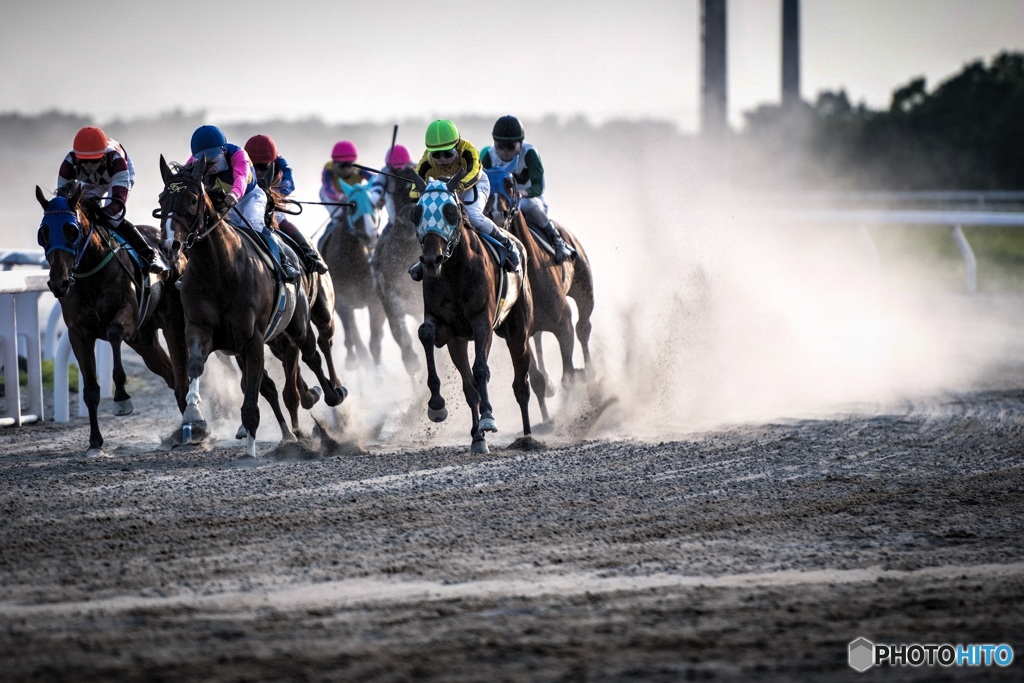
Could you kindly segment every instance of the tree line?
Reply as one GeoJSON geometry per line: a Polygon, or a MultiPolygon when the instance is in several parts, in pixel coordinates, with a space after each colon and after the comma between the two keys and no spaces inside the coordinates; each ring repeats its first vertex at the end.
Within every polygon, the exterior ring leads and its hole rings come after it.
{"type": "Polygon", "coordinates": [[[916,191],[925,190],[1024,190],[1024,52],[1003,52],[986,64],[980,60],[966,65],[963,70],[929,91],[925,78],[917,78],[894,90],[888,110],[872,110],[862,104],[853,106],[844,90],[821,92],[813,103],[803,102],[792,107],[762,106],[745,114],[747,126],[741,137],[747,152],[775,162],[781,182],[796,183],[806,190],[824,187],[860,190],[916,191]]]}

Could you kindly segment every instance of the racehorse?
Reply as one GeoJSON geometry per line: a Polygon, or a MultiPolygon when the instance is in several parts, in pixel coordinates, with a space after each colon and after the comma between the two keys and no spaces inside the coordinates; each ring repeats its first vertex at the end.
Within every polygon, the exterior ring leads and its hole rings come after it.
{"type": "Polygon", "coordinates": [[[529,257],[528,273],[533,294],[535,321],[533,338],[536,354],[536,362],[543,377],[542,384],[534,383],[534,391],[552,396],[553,391],[544,368],[541,333],[549,332],[555,335],[561,352],[564,386],[584,374],[591,365],[589,343],[592,327],[590,319],[594,308],[594,292],[591,265],[582,245],[574,234],[559,224],[558,228],[566,243],[576,251],[576,259],[566,259],[560,266],[553,258],[554,251],[544,238],[528,225],[524,216],[519,210],[519,199],[511,171],[517,163],[514,159],[507,165],[486,169],[491,183],[492,192],[485,210],[497,224],[506,226],[507,230],[521,241],[529,257]],[[576,303],[578,318],[575,328],[583,353],[584,369],[577,369],[573,362],[574,340],[571,308],[566,297],[571,297],[576,303]]]}
{"type": "MultiPolygon", "coordinates": [[[[167,253],[185,252],[188,261],[180,280],[188,358],[187,369],[189,384],[182,424],[183,440],[197,431],[203,435],[208,427],[199,407],[199,381],[210,353],[219,350],[237,356],[242,375],[243,399],[240,418],[247,437],[246,455],[254,459],[256,431],[260,420],[257,391],[268,400],[282,428],[283,440],[292,442],[295,438],[281,417],[277,392],[264,367],[264,345],[269,345],[284,365],[286,406],[291,400],[309,409],[318,397],[300,393],[298,354],[318,379],[328,405],[338,405],[347,393],[325,376],[311,325],[305,284],[276,282],[274,270],[251,234],[231,226],[217,211],[203,182],[206,161],[200,160],[192,167],[172,171],[161,155],[160,166],[165,188],[159,197],[164,249],[167,253]]],[[[296,258],[293,252],[285,245],[281,245],[282,258],[296,258]]]]}
{"type": "MultiPolygon", "coordinates": [[[[64,186],[57,196],[48,199],[37,185],[36,196],[44,211],[37,242],[44,248],[49,266],[48,287],[60,303],[70,342],[84,381],[83,398],[89,414],[90,430],[88,456],[101,455],[104,441],[99,428],[97,413],[100,395],[95,358],[95,344],[98,339],[109,341],[113,353],[114,415],[128,415],[134,411],[133,403],[125,388],[126,377],[121,354],[122,341],[139,354],[148,368],[161,377],[174,392],[179,410],[185,410],[187,383],[184,372],[185,346],[183,330],[184,323],[180,298],[171,285],[180,265],[172,261],[170,271],[158,276],[147,273],[140,266],[137,254],[112,232],[90,216],[101,210],[97,204],[83,202],[83,186],[73,183],[64,186]],[[168,348],[164,350],[158,339],[158,331],[162,331],[168,348]]],[[[155,227],[139,225],[140,231],[149,243],[157,244],[155,227]]]]}
{"type": "Polygon", "coordinates": [[[342,188],[355,207],[332,220],[319,246],[332,278],[336,295],[336,310],[341,321],[345,339],[347,367],[352,368],[359,362],[368,363],[371,355],[374,365],[380,366],[382,337],[385,317],[383,307],[374,287],[370,264],[370,256],[373,250],[370,235],[376,235],[378,215],[366,184],[350,185],[340,180],[342,188]],[[368,311],[370,332],[369,353],[363,342],[355,321],[354,310],[366,307],[368,311]]]}
{"type": "Polygon", "coordinates": [[[533,307],[529,282],[521,268],[506,275],[497,259],[492,256],[484,237],[471,227],[454,190],[464,176],[460,173],[447,182],[432,180],[428,183],[413,175],[421,195],[412,215],[420,241],[424,278],[422,283],[424,318],[418,332],[424,348],[428,373],[427,383],[431,393],[428,403],[428,417],[435,422],[443,421],[447,414],[434,359],[434,347],[447,346],[450,357],[462,376],[463,390],[472,415],[472,453],[487,453],[486,432],[497,430],[488,393],[490,374],[487,359],[494,333],[505,339],[514,367],[513,392],[521,410],[524,446],[532,441],[529,414],[530,389],[528,375],[532,363],[529,341],[533,326],[533,307]],[[468,355],[468,344],[471,340],[474,345],[475,358],[471,368],[468,355]]]}
{"type": "Polygon", "coordinates": [[[420,257],[420,246],[415,225],[409,216],[415,203],[409,193],[413,181],[395,176],[386,179],[385,190],[395,208],[394,214],[378,239],[371,262],[374,286],[383,306],[392,335],[401,348],[403,362],[408,373],[413,376],[419,371],[420,363],[406,324],[405,316],[413,312],[417,315],[422,306],[422,294],[420,284],[412,280],[408,273],[408,267],[420,257]]]}

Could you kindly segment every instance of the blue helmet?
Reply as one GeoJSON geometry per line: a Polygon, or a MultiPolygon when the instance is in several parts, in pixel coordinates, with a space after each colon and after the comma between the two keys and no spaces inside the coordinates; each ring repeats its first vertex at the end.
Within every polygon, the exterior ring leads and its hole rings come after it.
{"type": "Polygon", "coordinates": [[[212,148],[221,147],[227,144],[227,140],[224,134],[218,127],[211,125],[203,125],[196,129],[191,138],[191,154],[196,155],[205,150],[212,148]]]}

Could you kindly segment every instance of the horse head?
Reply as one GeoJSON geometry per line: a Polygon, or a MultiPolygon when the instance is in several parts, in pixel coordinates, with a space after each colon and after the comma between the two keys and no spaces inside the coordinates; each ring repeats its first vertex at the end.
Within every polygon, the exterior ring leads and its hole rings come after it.
{"type": "Polygon", "coordinates": [[[358,236],[375,234],[379,223],[379,213],[369,192],[370,186],[364,183],[350,185],[339,179],[339,184],[351,203],[355,204],[346,214],[348,229],[354,234],[358,236]]]}
{"type": "Polygon", "coordinates": [[[503,225],[506,230],[519,207],[519,196],[516,190],[516,183],[513,172],[518,162],[518,154],[512,160],[504,164],[485,169],[491,188],[491,193],[483,210],[496,224],[503,225]]]}
{"type": "Polygon", "coordinates": [[[416,186],[420,192],[420,197],[411,214],[411,219],[416,228],[421,247],[420,259],[426,272],[437,276],[444,261],[450,257],[460,240],[463,215],[462,205],[455,191],[465,174],[461,172],[447,181],[437,179],[425,182],[420,179],[416,186]]]}
{"type": "Polygon", "coordinates": [[[168,255],[175,256],[183,247],[187,250],[195,242],[207,234],[215,223],[216,212],[204,184],[205,159],[200,159],[190,168],[175,165],[174,171],[160,155],[160,169],[165,187],[159,196],[160,208],[154,212],[154,217],[159,218],[161,226],[161,248],[168,255]]]}
{"type": "Polygon", "coordinates": [[[66,295],[73,281],[72,273],[80,261],[89,242],[87,231],[90,226],[82,205],[83,186],[77,183],[67,184],[55,197],[47,198],[40,187],[36,186],[36,197],[45,212],[37,234],[37,242],[43,248],[50,267],[48,286],[57,299],[66,295]]]}

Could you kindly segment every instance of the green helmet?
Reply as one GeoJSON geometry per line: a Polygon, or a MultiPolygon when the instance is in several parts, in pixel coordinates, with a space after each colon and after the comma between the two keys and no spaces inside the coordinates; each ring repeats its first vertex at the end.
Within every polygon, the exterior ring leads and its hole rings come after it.
{"type": "Polygon", "coordinates": [[[457,128],[454,123],[448,120],[436,120],[428,125],[425,136],[425,144],[428,152],[442,151],[452,149],[459,142],[460,136],[457,128]]]}

